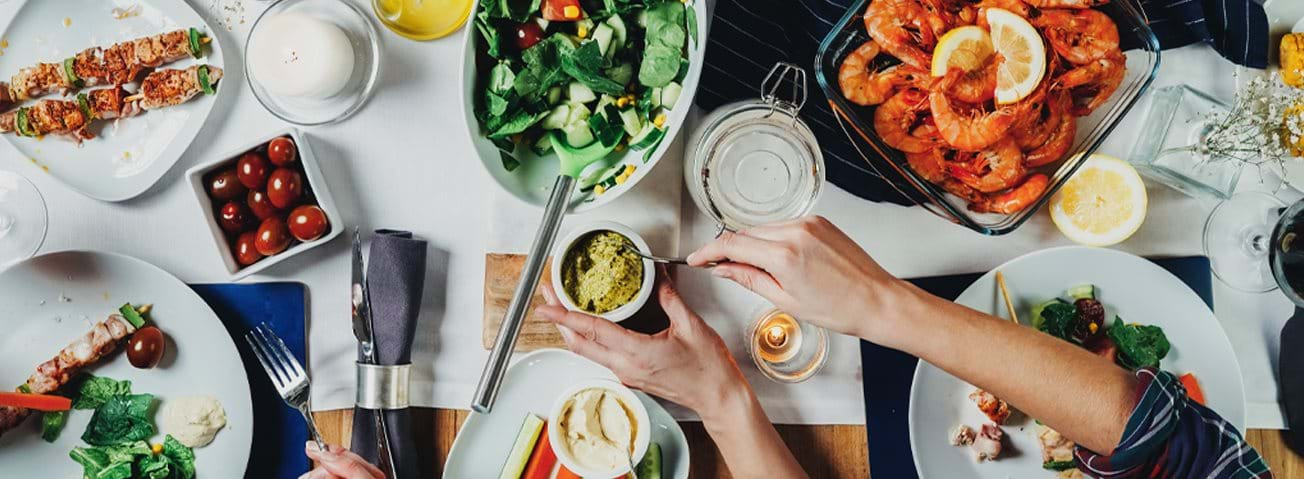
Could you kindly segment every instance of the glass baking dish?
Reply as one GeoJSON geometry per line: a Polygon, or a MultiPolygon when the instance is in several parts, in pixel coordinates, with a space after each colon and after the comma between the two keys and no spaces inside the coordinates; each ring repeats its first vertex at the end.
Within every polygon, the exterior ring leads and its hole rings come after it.
{"type": "MultiPolygon", "coordinates": [[[[1002,235],[1015,230],[1037,212],[1103,141],[1151,84],[1159,67],[1159,44],[1141,10],[1130,0],[1116,0],[1097,8],[1108,14],[1116,21],[1123,45],[1135,47],[1126,51],[1127,71],[1123,82],[1108,102],[1086,117],[1078,118],[1076,140],[1065,160],[1037,169],[1051,176],[1050,185],[1034,205],[1012,215],[976,213],[969,210],[966,202],[923,179],[907,166],[904,154],[890,147],[881,140],[872,126],[873,107],[855,105],[845,100],[837,84],[838,69],[845,56],[869,39],[861,17],[870,0],[857,0],[822,42],[816,59],[815,76],[845,132],[860,154],[879,175],[896,189],[932,213],[986,235],[1002,235]]],[[[876,61],[886,66],[897,61],[881,54],[876,61]]]]}

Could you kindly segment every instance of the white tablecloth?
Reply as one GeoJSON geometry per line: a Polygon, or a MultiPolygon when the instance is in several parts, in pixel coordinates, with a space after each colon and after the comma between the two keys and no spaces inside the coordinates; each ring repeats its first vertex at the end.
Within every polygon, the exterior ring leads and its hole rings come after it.
{"type": "MultiPolygon", "coordinates": [[[[490,237],[492,209],[501,206],[495,186],[476,160],[459,113],[458,69],[462,51],[461,34],[433,42],[411,42],[382,29],[382,73],[377,96],[358,115],[341,124],[309,129],[309,137],[347,225],[409,229],[431,242],[426,293],[414,356],[412,402],[417,406],[467,408],[486,355],[480,340],[484,256],[490,237]]],[[[215,246],[181,176],[186,168],[282,128],[283,124],[261,108],[249,92],[239,69],[231,68],[222,88],[232,89],[181,161],[146,194],[125,203],[102,203],[77,194],[34,166],[8,146],[0,147],[0,167],[19,172],[36,182],[50,207],[49,232],[41,252],[75,249],[109,250],[148,260],[188,282],[219,282],[227,280],[215,246]]],[[[983,237],[937,219],[920,209],[867,203],[830,186],[816,209],[844,228],[893,273],[907,277],[983,271],[1027,252],[1068,243],[1042,214],[1012,235],[996,238],[983,237]]],[[[309,346],[315,409],[345,408],[352,405],[354,342],[349,329],[347,240],[335,240],[248,281],[302,281],[310,290],[309,346]]],[[[1292,308],[1281,294],[1245,295],[1216,286],[1215,309],[1235,347],[1244,372],[1251,427],[1282,427],[1273,372],[1277,332],[1292,308]]],[[[777,386],[751,374],[769,414],[778,422],[817,423],[860,423],[863,419],[855,341],[836,337],[828,370],[801,386],[777,386]]],[[[1141,255],[1200,255],[1200,230],[1210,205],[1160,188],[1151,188],[1150,216],[1140,232],[1118,248],[1141,255]]],[[[741,345],[740,328],[758,300],[737,288],[694,273],[682,273],[679,282],[692,304],[735,346],[741,345]]],[[[1230,66],[1202,46],[1164,53],[1160,85],[1185,80],[1228,98],[1231,94],[1230,66]]],[[[227,49],[227,65],[239,65],[250,23],[266,4],[247,0],[189,0],[205,15],[232,25],[231,30],[217,32],[227,49]]],[[[686,251],[708,239],[713,231],[685,198],[678,249],[686,251]]],[[[1101,150],[1120,157],[1128,153],[1144,101],[1101,150]]],[[[0,21],[9,18],[21,2],[0,3],[0,21]]],[[[21,48],[21,39],[9,38],[10,48],[21,48]]]]}

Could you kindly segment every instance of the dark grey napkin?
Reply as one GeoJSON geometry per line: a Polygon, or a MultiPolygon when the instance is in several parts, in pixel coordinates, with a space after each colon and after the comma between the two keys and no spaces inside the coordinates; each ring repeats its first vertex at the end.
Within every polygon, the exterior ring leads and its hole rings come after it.
{"type": "MultiPolygon", "coordinates": [[[[412,347],[424,289],[427,241],[415,239],[409,231],[382,230],[374,233],[367,263],[367,279],[371,302],[378,363],[384,365],[398,365],[410,363],[412,347]]],[[[385,411],[391,448],[399,478],[420,478],[415,447],[411,434],[409,409],[385,411]]],[[[377,411],[354,407],[351,450],[375,465],[379,462],[375,424],[377,411]]]]}
{"type": "Polygon", "coordinates": [[[1296,308],[1294,314],[1283,327],[1280,338],[1278,366],[1280,393],[1286,416],[1288,445],[1296,452],[1304,451],[1304,309],[1296,308]]]}

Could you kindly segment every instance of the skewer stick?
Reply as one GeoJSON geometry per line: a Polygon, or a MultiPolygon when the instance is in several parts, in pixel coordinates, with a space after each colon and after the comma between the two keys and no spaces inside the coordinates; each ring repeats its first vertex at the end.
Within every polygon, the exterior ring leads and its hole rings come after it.
{"type": "Polygon", "coordinates": [[[1003,272],[997,270],[995,277],[998,287],[1003,297],[1007,310],[1009,313],[1011,321],[1016,324],[1020,324],[1007,287],[1004,278],[1003,272]]]}
{"type": "Polygon", "coordinates": [[[124,102],[134,102],[144,99],[144,93],[136,93],[138,94],[131,95],[124,98],[124,102]]]}

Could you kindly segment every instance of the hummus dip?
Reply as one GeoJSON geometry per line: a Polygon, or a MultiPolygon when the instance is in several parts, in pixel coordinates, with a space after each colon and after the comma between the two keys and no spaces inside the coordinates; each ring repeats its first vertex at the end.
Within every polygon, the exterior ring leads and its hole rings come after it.
{"type": "Polygon", "coordinates": [[[225,413],[220,403],[215,397],[207,395],[189,396],[165,400],[160,408],[159,421],[163,431],[171,435],[184,445],[194,448],[206,446],[211,443],[218,431],[227,424],[225,413]]]}
{"type": "Polygon", "coordinates": [[[559,425],[563,440],[560,446],[580,465],[598,471],[612,471],[627,467],[634,449],[634,439],[637,435],[638,425],[631,410],[614,391],[602,388],[589,388],[576,393],[564,403],[560,417],[559,425]]]}
{"type": "Polygon", "coordinates": [[[634,300],[643,284],[643,258],[623,247],[631,241],[621,234],[611,231],[597,231],[580,239],[566,253],[562,267],[562,288],[578,308],[593,314],[603,314],[616,309],[634,300]]]}

